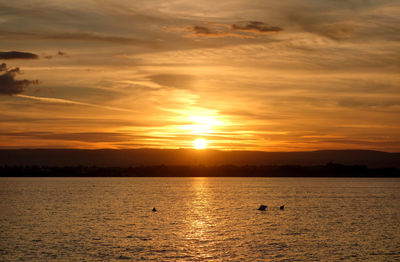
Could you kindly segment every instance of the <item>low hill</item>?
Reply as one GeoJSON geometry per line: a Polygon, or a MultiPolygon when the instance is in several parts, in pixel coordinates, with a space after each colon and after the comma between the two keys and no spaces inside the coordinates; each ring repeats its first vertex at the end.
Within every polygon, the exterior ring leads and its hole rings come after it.
{"type": "Polygon", "coordinates": [[[4,149],[0,151],[0,165],[74,166],[79,165],[89,166],[110,167],[146,166],[155,165],[204,165],[208,166],[223,165],[300,165],[304,166],[321,165],[331,162],[346,165],[364,165],[371,168],[394,167],[400,168],[400,153],[392,153],[376,151],[362,150],[330,150],[306,152],[271,152],[249,151],[229,151],[207,150],[181,149],[135,149],[113,150],[109,149],[95,150],[65,149],[4,149]]]}

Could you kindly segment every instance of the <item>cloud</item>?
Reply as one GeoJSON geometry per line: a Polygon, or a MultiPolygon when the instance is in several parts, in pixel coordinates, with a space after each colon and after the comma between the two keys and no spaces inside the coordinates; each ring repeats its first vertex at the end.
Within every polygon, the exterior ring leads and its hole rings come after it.
{"type": "Polygon", "coordinates": [[[251,38],[255,38],[254,34],[264,34],[276,32],[284,30],[280,27],[274,26],[269,26],[262,22],[254,21],[246,21],[233,24],[221,24],[210,22],[204,23],[207,25],[198,25],[183,27],[169,28],[165,31],[173,31],[188,32],[185,36],[190,38],[197,37],[217,38],[228,37],[241,38],[245,39],[251,38]]]}
{"type": "MultiPolygon", "coordinates": [[[[355,27],[357,26],[354,20],[357,18],[348,19],[343,15],[321,14],[316,14],[313,12],[301,11],[293,11],[288,14],[288,19],[295,27],[299,27],[303,31],[329,38],[333,40],[340,40],[349,38],[354,32],[355,27]]],[[[364,23],[363,22],[364,26],[368,23],[364,23]]]]}
{"type": "Polygon", "coordinates": [[[256,33],[265,33],[278,32],[283,30],[283,28],[276,26],[270,26],[264,23],[265,22],[253,21],[246,21],[242,22],[236,23],[231,26],[232,30],[246,31],[256,33]]]}
{"type": "Polygon", "coordinates": [[[0,65],[0,71],[5,73],[0,75],[0,95],[15,95],[19,94],[23,92],[25,88],[33,84],[37,84],[40,82],[37,80],[16,80],[15,78],[17,74],[21,74],[20,70],[18,67],[14,68],[7,68],[6,64],[4,63],[0,65]]]}
{"type": "Polygon", "coordinates": [[[151,40],[144,40],[128,36],[121,36],[110,34],[103,34],[88,32],[70,32],[66,31],[61,33],[50,32],[46,33],[39,33],[12,31],[6,31],[0,30],[0,35],[5,36],[12,38],[23,39],[32,39],[37,40],[35,39],[43,40],[41,39],[49,40],[62,41],[69,40],[76,41],[99,42],[109,42],[121,44],[131,44],[151,46],[158,47],[159,43],[155,41],[151,40]]]}
{"type": "Polygon", "coordinates": [[[187,37],[199,37],[218,38],[225,37],[246,38],[253,38],[247,35],[239,34],[229,31],[227,31],[225,26],[222,26],[214,25],[213,28],[202,26],[194,25],[196,26],[192,26],[186,27],[186,31],[188,32],[187,37]]]}
{"type": "Polygon", "coordinates": [[[87,103],[71,100],[58,98],[44,97],[29,96],[27,95],[17,94],[18,97],[34,100],[43,102],[47,103],[62,104],[66,104],[77,105],[93,107],[105,109],[110,110],[126,112],[135,112],[133,111],[128,109],[115,107],[102,105],[87,103]]]}
{"type": "Polygon", "coordinates": [[[216,32],[212,32],[208,27],[202,26],[194,26],[190,29],[192,29],[194,33],[199,34],[203,34],[207,35],[212,34],[216,34],[216,32]]]}
{"type": "Polygon", "coordinates": [[[10,52],[0,52],[0,59],[6,59],[4,60],[11,59],[38,59],[38,55],[32,53],[24,52],[12,51],[8,51],[10,52]]]}
{"type": "Polygon", "coordinates": [[[154,75],[151,75],[150,78],[152,81],[162,86],[165,86],[178,88],[182,88],[186,89],[191,87],[193,83],[193,77],[189,75],[177,74],[158,74],[154,75]]]}
{"type": "MultiPolygon", "coordinates": [[[[68,54],[64,52],[60,51],[58,51],[55,56],[63,56],[68,57],[68,54]]],[[[52,59],[53,57],[53,55],[44,55],[42,56],[46,59],[52,59]]]]}
{"type": "Polygon", "coordinates": [[[382,108],[400,106],[400,99],[398,98],[380,98],[376,96],[372,99],[365,98],[361,99],[342,99],[338,101],[338,105],[343,107],[356,108],[382,108]]]}
{"type": "Polygon", "coordinates": [[[79,141],[84,142],[117,142],[130,141],[135,137],[129,133],[119,132],[87,132],[65,133],[43,132],[38,132],[33,131],[29,132],[0,132],[0,137],[6,137],[22,139],[29,139],[52,140],[79,141]]]}

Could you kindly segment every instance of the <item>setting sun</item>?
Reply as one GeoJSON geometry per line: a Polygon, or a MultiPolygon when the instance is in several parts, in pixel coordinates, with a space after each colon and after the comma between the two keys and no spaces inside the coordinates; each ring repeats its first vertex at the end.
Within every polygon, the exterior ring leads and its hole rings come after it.
{"type": "Polygon", "coordinates": [[[203,149],[207,148],[207,141],[204,139],[200,138],[198,139],[197,139],[193,141],[193,145],[195,149],[203,149]]]}

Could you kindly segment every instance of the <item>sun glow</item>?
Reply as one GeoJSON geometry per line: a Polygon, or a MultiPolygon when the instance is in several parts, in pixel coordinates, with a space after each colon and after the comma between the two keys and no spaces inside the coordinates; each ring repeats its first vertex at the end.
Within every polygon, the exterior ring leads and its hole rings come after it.
{"type": "Polygon", "coordinates": [[[192,115],[188,117],[188,120],[193,123],[192,124],[183,126],[181,128],[188,131],[192,134],[200,135],[204,134],[213,133],[215,132],[214,127],[222,125],[221,121],[217,120],[215,116],[206,116],[192,115]]]}
{"type": "Polygon", "coordinates": [[[204,149],[208,148],[210,144],[216,145],[216,141],[213,139],[218,139],[218,138],[222,132],[222,130],[226,124],[221,115],[218,114],[219,111],[195,107],[197,108],[189,108],[183,111],[179,112],[179,115],[177,115],[177,121],[184,123],[183,125],[176,126],[177,133],[182,134],[189,139],[183,142],[185,147],[190,147],[190,144],[192,144],[192,148],[199,149],[204,149]]]}
{"type": "Polygon", "coordinates": [[[202,138],[199,138],[193,141],[193,147],[196,149],[206,149],[207,147],[207,142],[206,140],[202,138]]]}

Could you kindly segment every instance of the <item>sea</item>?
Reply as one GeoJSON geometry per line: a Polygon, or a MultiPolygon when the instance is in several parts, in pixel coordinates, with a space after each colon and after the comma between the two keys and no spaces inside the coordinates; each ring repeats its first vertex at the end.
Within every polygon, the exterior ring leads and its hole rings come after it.
{"type": "Polygon", "coordinates": [[[0,261],[400,261],[400,179],[396,178],[213,178],[206,177],[185,178],[0,178],[0,261]],[[259,205],[267,205],[266,211],[258,211],[259,205]]]}

